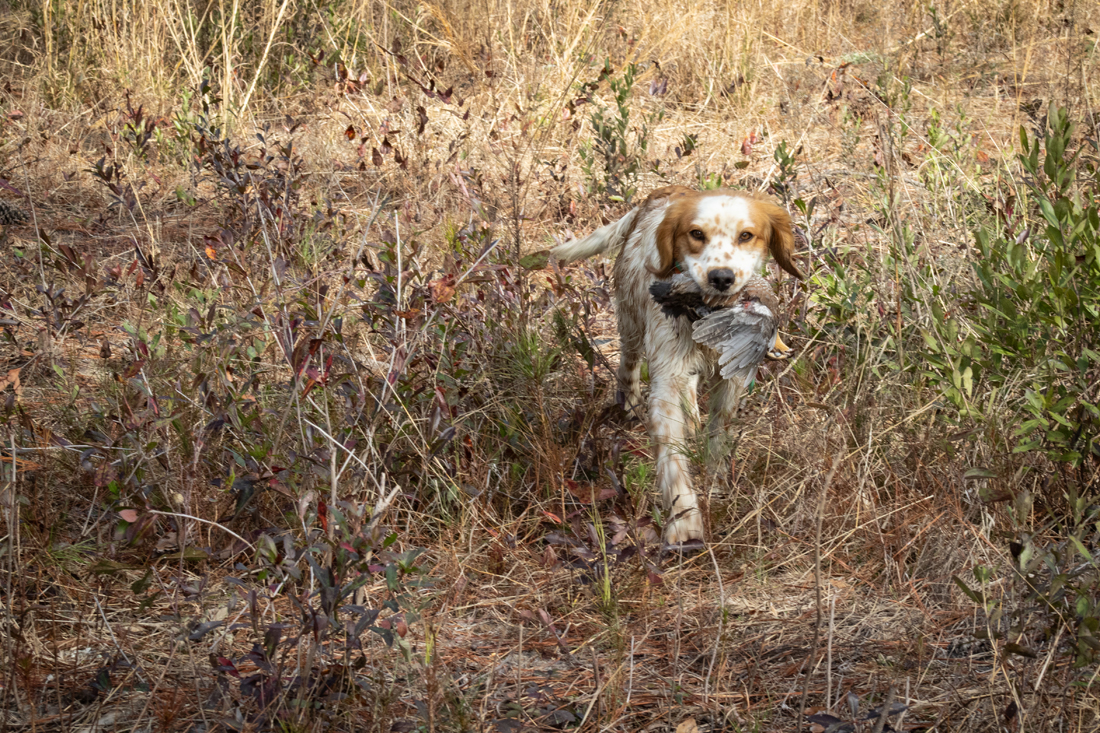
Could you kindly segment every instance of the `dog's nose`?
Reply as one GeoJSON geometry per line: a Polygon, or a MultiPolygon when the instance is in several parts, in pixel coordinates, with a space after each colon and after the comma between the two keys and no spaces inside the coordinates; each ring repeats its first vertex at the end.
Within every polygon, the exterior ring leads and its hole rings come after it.
{"type": "Polygon", "coordinates": [[[708,274],[708,281],[711,286],[717,290],[723,292],[727,291],[733,284],[736,278],[732,270],[727,268],[711,269],[708,274]]]}

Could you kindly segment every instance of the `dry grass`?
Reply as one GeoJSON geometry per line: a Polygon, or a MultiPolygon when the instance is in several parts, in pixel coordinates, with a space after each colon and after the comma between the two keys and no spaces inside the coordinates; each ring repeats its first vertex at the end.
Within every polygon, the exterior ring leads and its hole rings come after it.
{"type": "MultiPolygon", "coordinates": [[[[850,718],[849,692],[866,712],[891,694],[907,708],[898,730],[1079,731],[1097,728],[1096,665],[1075,668],[1068,630],[1019,638],[1034,659],[973,635],[998,625],[951,581],[978,566],[1006,569],[1013,531],[1053,532],[1041,497],[1033,514],[987,496],[1046,490],[1011,452],[1013,415],[990,393],[980,422],[959,417],[922,375],[921,347],[935,308],[958,309],[969,282],[973,226],[996,215],[999,194],[1018,188],[1018,126],[1037,127],[1052,100],[1095,122],[1100,14],[1090,3],[652,2],[398,2],[14,3],[0,10],[2,196],[32,214],[30,225],[8,228],[0,278],[4,371],[0,706],[6,729],[543,730],[802,730],[799,709],[850,718]],[[631,61],[642,65],[629,104],[633,144],[642,118],[655,115],[638,187],[714,180],[814,203],[806,289],[784,281],[796,361],[768,368],[757,414],[740,427],[730,472],[704,478],[711,543],[706,554],[663,561],[656,555],[650,461],[643,427],[608,411],[617,356],[606,263],[588,262],[568,273],[517,266],[521,257],[622,214],[627,206],[586,188],[581,156],[593,108],[614,106],[600,72],[607,58],[615,79],[631,61]],[[324,588],[347,586],[369,565],[364,584],[334,604],[324,588]],[[782,142],[796,155],[786,168],[772,155],[782,142]],[[974,467],[993,467],[999,478],[963,478],[974,467]],[[338,566],[352,546],[364,565],[338,566]],[[211,126],[241,146],[236,158],[211,126]]],[[[982,591],[1011,605],[1020,590],[1003,578],[982,591]]]]}

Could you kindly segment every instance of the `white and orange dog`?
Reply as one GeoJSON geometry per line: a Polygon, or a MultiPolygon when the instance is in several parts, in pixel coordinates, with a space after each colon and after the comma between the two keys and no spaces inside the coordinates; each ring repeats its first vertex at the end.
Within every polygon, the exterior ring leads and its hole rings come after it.
{"type": "Polygon", "coordinates": [[[686,442],[699,420],[697,393],[701,377],[711,380],[709,429],[712,439],[719,435],[735,412],[741,397],[735,386],[715,375],[716,354],[693,341],[691,324],[685,319],[667,317],[650,295],[650,284],[679,272],[689,275],[702,291],[704,298],[729,299],[760,273],[769,251],[781,268],[801,279],[802,275],[793,261],[795,237],[789,213],[761,195],[725,189],[699,192],[679,185],[654,190],[642,204],[617,221],[602,227],[586,237],[559,245],[552,252],[562,264],[622,247],[614,266],[614,286],[621,354],[617,377],[619,396],[629,410],[641,403],[640,367],[643,356],[648,360],[651,383],[649,403],[649,431],[656,448],[656,480],[668,514],[664,541],[673,545],[703,539],[704,523],[692,485],[686,442]]]}

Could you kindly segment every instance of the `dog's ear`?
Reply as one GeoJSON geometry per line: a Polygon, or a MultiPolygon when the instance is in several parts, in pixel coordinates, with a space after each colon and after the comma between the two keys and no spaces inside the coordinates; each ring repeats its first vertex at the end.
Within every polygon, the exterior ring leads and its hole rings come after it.
{"type": "Polygon", "coordinates": [[[657,268],[647,263],[647,269],[659,278],[666,278],[671,276],[675,270],[677,263],[676,240],[682,229],[681,221],[690,207],[684,194],[675,191],[674,195],[668,196],[671,200],[665,209],[663,218],[657,228],[655,237],[659,260],[657,268]]]}
{"type": "Polygon", "coordinates": [[[671,206],[665,217],[658,226],[656,233],[656,246],[659,258],[659,262],[657,267],[647,264],[649,271],[660,278],[667,278],[672,274],[675,268],[675,254],[676,220],[668,215],[671,211],[671,206]]]}
{"type": "Polygon", "coordinates": [[[789,213],[782,207],[769,200],[757,200],[757,205],[770,222],[770,235],[768,243],[769,250],[779,266],[784,270],[799,279],[805,279],[794,261],[794,256],[796,241],[793,224],[789,213]]]}

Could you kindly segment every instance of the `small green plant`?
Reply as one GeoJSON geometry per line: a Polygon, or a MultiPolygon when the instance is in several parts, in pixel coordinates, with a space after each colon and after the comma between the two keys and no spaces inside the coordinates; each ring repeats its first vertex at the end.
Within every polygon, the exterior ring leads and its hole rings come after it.
{"type": "MultiPolygon", "coordinates": [[[[613,97],[613,107],[596,102],[590,117],[594,138],[582,145],[579,151],[588,192],[604,196],[612,202],[630,203],[637,190],[639,176],[645,167],[651,130],[663,117],[663,110],[659,109],[641,117],[640,128],[631,131],[631,94],[639,68],[636,64],[628,64],[621,77],[616,78],[607,60],[597,82],[607,78],[613,97]]],[[[594,84],[587,84],[586,88],[592,89],[594,84]]]]}
{"type": "Polygon", "coordinates": [[[724,184],[724,179],[721,174],[712,172],[707,172],[701,169],[698,173],[698,188],[705,191],[721,189],[724,184]]]}
{"type": "Polygon", "coordinates": [[[847,104],[843,110],[841,125],[841,142],[843,159],[853,161],[862,136],[863,119],[860,113],[847,104]]]}
{"type": "Polygon", "coordinates": [[[790,204],[793,193],[793,184],[798,175],[797,166],[797,157],[798,151],[792,151],[785,140],[781,140],[774,153],[774,156],[778,169],[775,179],[772,183],[772,187],[786,205],[790,204]]]}

